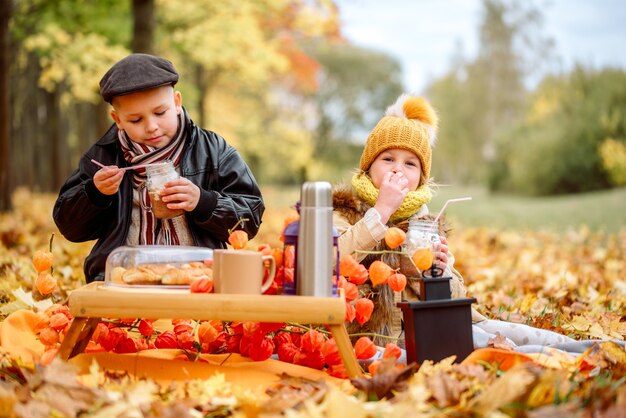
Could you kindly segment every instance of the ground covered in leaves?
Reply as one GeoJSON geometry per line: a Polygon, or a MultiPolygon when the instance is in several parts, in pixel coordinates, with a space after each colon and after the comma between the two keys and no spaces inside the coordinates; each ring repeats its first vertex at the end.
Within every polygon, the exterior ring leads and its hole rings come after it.
{"type": "MultiPolygon", "coordinates": [[[[489,361],[460,365],[448,359],[436,364],[425,361],[417,371],[385,364],[375,379],[349,382],[340,387],[285,376],[262,397],[227,383],[221,375],[202,381],[188,381],[176,387],[163,387],[151,382],[94,369],[91,382],[77,381],[73,368],[58,360],[47,366],[23,364],[5,355],[0,368],[0,416],[78,416],[188,416],[271,415],[286,412],[291,416],[322,416],[326,415],[377,416],[525,416],[533,417],[570,416],[620,417],[626,415],[626,355],[619,346],[607,342],[558,369],[541,367],[531,362],[522,363],[504,372],[489,361]]],[[[604,233],[582,228],[560,234],[531,231],[511,231],[457,227],[450,238],[450,246],[456,257],[456,266],[465,278],[469,294],[478,300],[477,309],[486,316],[552,330],[579,339],[604,339],[625,340],[626,334],[626,230],[604,233]]],[[[14,211],[0,215],[0,319],[18,309],[28,308],[28,304],[14,296],[19,287],[39,298],[34,283],[37,276],[31,258],[35,251],[46,248],[53,233],[54,274],[59,285],[52,296],[56,302],[63,304],[71,290],[83,284],[82,263],[92,244],[69,244],[56,230],[50,216],[53,198],[20,191],[14,197],[14,211]]]]}

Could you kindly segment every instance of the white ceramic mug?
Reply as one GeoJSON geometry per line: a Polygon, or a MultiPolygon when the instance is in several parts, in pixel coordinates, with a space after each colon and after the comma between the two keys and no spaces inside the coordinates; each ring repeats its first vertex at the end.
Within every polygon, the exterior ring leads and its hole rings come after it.
{"type": "Polygon", "coordinates": [[[267,291],[275,279],[276,267],[274,258],[270,255],[263,255],[262,253],[248,250],[220,249],[213,250],[213,271],[214,289],[215,293],[228,294],[262,294],[267,291]],[[263,281],[266,269],[266,262],[269,262],[269,273],[265,284],[263,281]]]}

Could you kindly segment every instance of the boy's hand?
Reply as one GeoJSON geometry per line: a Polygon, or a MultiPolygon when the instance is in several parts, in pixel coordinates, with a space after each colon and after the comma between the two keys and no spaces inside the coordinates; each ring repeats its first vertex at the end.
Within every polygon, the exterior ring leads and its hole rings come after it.
{"type": "Polygon", "coordinates": [[[163,202],[167,203],[167,207],[172,210],[181,209],[189,212],[196,208],[200,197],[200,188],[187,179],[181,177],[181,178],[168,182],[165,186],[161,193],[161,198],[163,202]]]}
{"type": "Polygon", "coordinates": [[[400,206],[409,190],[407,186],[408,185],[408,181],[402,173],[387,172],[385,175],[379,188],[379,195],[375,205],[374,206],[381,216],[381,222],[385,225],[391,216],[400,206]]]}
{"type": "Polygon", "coordinates": [[[124,171],[119,169],[117,166],[108,166],[97,171],[93,178],[94,184],[101,193],[105,195],[111,195],[116,194],[118,190],[124,175],[124,171]]]}

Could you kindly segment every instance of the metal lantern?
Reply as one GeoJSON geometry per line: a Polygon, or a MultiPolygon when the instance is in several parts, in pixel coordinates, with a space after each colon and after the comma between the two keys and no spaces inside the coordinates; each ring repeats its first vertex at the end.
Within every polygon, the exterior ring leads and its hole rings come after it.
{"type": "Polygon", "coordinates": [[[401,308],[404,322],[407,361],[420,364],[425,360],[439,361],[452,355],[456,356],[456,362],[460,362],[473,351],[473,341],[471,311],[471,304],[476,302],[476,298],[465,298],[451,299],[450,283],[451,277],[443,276],[434,267],[422,273],[422,277],[418,279],[420,288],[420,302],[401,301],[396,304],[401,308]]]}
{"type": "Polygon", "coordinates": [[[297,247],[298,239],[299,221],[295,221],[286,226],[283,233],[284,244],[283,249],[283,266],[284,270],[283,287],[283,294],[288,295],[296,295],[296,284],[295,280],[296,276],[297,256],[297,247]]]}

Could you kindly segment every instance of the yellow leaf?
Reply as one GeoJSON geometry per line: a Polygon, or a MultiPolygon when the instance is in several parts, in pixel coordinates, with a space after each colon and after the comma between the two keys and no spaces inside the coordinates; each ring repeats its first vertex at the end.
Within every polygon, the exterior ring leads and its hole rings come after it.
{"type": "Polygon", "coordinates": [[[626,351],[620,346],[612,342],[602,342],[600,346],[605,356],[610,363],[621,366],[622,368],[626,368],[626,351]]]}
{"type": "Polygon", "coordinates": [[[349,396],[337,389],[332,388],[325,397],[322,405],[326,411],[325,416],[331,418],[344,418],[348,417],[353,418],[361,418],[367,416],[362,404],[353,396],[349,396]]]}
{"type": "Polygon", "coordinates": [[[596,339],[606,340],[610,340],[611,338],[610,336],[606,334],[599,323],[594,323],[589,329],[588,331],[591,338],[596,339]]]}
{"type": "Polygon", "coordinates": [[[528,366],[523,363],[511,369],[503,376],[496,381],[470,403],[471,409],[483,417],[505,405],[516,400],[526,393],[529,387],[535,382],[536,378],[534,374],[528,366]]]}
{"type": "Polygon", "coordinates": [[[626,322],[620,321],[620,318],[615,318],[609,322],[608,327],[608,331],[613,339],[624,340],[624,335],[626,335],[626,322]]]}
{"type": "Polygon", "coordinates": [[[569,383],[564,371],[558,370],[548,370],[543,372],[538,382],[533,387],[526,401],[527,405],[532,408],[539,407],[545,405],[551,405],[554,401],[555,397],[561,398],[565,397],[569,388],[569,383]]]}
{"type": "Polygon", "coordinates": [[[570,330],[576,330],[574,331],[584,332],[588,330],[592,325],[590,321],[586,317],[582,315],[575,315],[569,323],[564,323],[563,328],[570,330]]]}
{"type": "Polygon", "coordinates": [[[15,417],[14,406],[17,400],[17,397],[14,391],[10,390],[8,386],[0,386],[0,416],[5,417],[15,417]]]}

